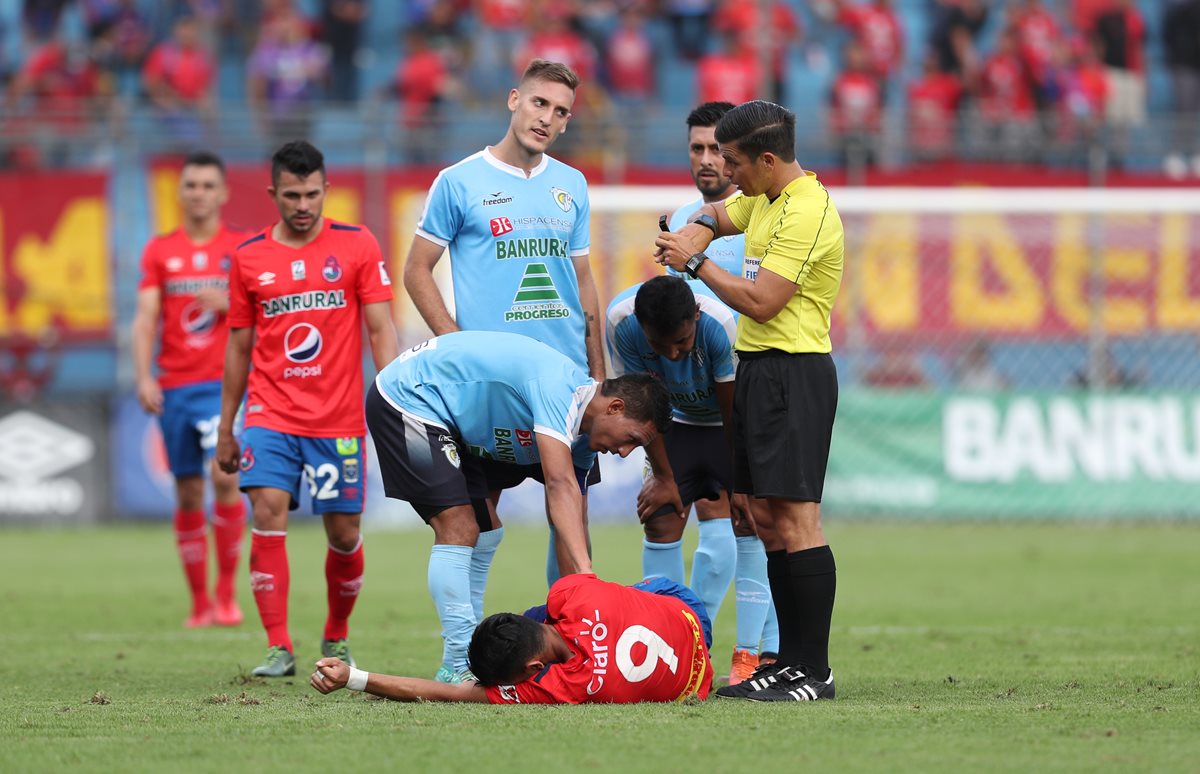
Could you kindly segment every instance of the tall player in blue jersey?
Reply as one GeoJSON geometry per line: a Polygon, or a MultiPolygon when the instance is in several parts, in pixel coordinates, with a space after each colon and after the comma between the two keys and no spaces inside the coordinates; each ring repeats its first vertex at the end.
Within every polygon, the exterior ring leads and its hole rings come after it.
{"type": "MultiPolygon", "coordinates": [[[[405,265],[404,285],[420,314],[435,336],[459,330],[490,330],[524,334],[549,344],[599,381],[605,376],[597,294],[589,264],[590,212],[586,180],[580,172],[546,155],[546,151],[567,128],[579,78],[564,64],[534,59],[508,97],[510,124],[502,140],[440,172],[432,186],[405,265]],[[452,318],[432,274],[445,249],[449,248],[455,312],[452,318]]],[[[482,533],[471,563],[480,596],[504,530],[494,512],[501,491],[540,474],[536,465],[523,468],[489,466],[488,475],[494,527],[482,533]]],[[[552,538],[547,563],[548,584],[558,577],[552,538]]],[[[596,469],[590,483],[598,481],[596,469]]]]}
{"type": "Polygon", "coordinates": [[[670,405],[665,386],[650,374],[634,374],[598,382],[566,356],[539,341],[511,333],[464,331],[438,336],[408,350],[381,371],[367,397],[367,422],[376,446],[386,495],[409,502],[436,533],[428,571],[429,587],[444,631],[443,663],[435,679],[455,684],[469,678],[467,651],[473,630],[482,616],[473,599],[474,557],[481,529],[491,523],[484,458],[540,468],[546,489],[548,513],[559,534],[558,562],[565,573],[592,572],[582,511],[587,477],[597,451],[627,456],[634,448],[651,444],[670,424],[670,405]]]}
{"type": "MultiPolygon", "coordinates": [[[[751,532],[738,526],[736,530],[736,554],[735,585],[737,604],[737,638],[730,677],[731,685],[749,676],[761,658],[765,661],[773,658],[778,649],[779,634],[767,578],[765,550],[761,540],[751,532]]],[[[683,226],[702,205],[725,200],[736,192],[731,182],[724,174],[724,161],[715,137],[715,126],[734,105],[727,102],[708,102],[697,107],[687,116],[689,162],[694,183],[701,194],[701,198],[682,206],[671,215],[669,228],[673,231],[683,226]]],[[[744,234],[714,239],[706,253],[710,259],[732,274],[753,279],[758,267],[745,262],[744,234]]],[[[702,500],[695,502],[703,540],[706,521],[729,515],[727,500],[714,501],[702,500]]],[[[723,523],[714,521],[707,529],[713,534],[723,523]]],[[[669,268],[668,273],[692,279],[669,268]]],[[[704,283],[694,282],[693,287],[700,287],[704,283]]],[[[674,557],[663,557],[675,563],[674,557]]],[[[715,620],[716,612],[709,610],[715,620]]]]}

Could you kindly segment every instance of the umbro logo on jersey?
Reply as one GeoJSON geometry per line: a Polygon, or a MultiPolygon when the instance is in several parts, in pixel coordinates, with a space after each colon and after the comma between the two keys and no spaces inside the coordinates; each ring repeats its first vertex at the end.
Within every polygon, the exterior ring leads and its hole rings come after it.
{"type": "Polygon", "coordinates": [[[277,276],[272,272],[262,272],[257,278],[260,286],[266,286],[274,284],[277,276]]]}
{"type": "Polygon", "coordinates": [[[490,220],[490,225],[492,234],[495,238],[511,232],[515,229],[514,228],[510,219],[506,217],[495,218],[490,220]]]}
{"type": "Polygon", "coordinates": [[[505,196],[504,191],[499,191],[486,196],[482,200],[482,206],[490,206],[510,203],[514,200],[512,196],[505,196]]]}
{"type": "Polygon", "coordinates": [[[550,191],[557,206],[563,211],[569,213],[571,210],[573,199],[570,193],[562,189],[553,186],[550,191]]]}
{"type": "Polygon", "coordinates": [[[182,257],[172,256],[165,261],[165,266],[167,270],[173,272],[182,270],[184,266],[184,260],[182,257]]]}

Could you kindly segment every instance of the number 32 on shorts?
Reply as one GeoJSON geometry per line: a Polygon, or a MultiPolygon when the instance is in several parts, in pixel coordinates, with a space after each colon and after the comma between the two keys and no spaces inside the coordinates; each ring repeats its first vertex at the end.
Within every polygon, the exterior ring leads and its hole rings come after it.
{"type": "Polygon", "coordinates": [[[340,493],[337,487],[340,477],[339,467],[331,463],[323,463],[316,467],[307,463],[303,467],[309,483],[311,497],[317,500],[328,500],[338,498],[340,493]]]}

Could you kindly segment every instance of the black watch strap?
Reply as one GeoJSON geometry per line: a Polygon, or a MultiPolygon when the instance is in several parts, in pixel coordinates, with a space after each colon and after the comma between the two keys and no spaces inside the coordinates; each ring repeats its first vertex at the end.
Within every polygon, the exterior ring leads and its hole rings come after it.
{"type": "Polygon", "coordinates": [[[697,215],[692,219],[691,223],[702,225],[712,230],[714,237],[718,235],[718,227],[717,220],[712,216],[706,213],[702,213],[697,215]]]}
{"type": "Polygon", "coordinates": [[[693,278],[697,278],[698,272],[703,263],[708,260],[708,256],[703,251],[690,256],[684,267],[688,275],[693,278]]]}

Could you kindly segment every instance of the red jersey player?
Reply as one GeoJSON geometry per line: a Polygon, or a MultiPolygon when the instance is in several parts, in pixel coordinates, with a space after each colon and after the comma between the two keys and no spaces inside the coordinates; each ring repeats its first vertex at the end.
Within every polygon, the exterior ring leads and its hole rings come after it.
{"type": "Polygon", "coordinates": [[[177,508],[174,518],[176,542],[193,599],[185,626],[238,625],[243,619],[235,598],[234,585],[245,522],[245,510],[236,474],[225,474],[211,463],[215,451],[227,330],[223,319],[228,307],[227,279],[233,250],[247,235],[227,229],[221,221],[221,209],[228,197],[222,160],[212,153],[196,152],[186,158],[181,173],[179,196],[184,220],[182,228],[151,240],[145,248],[135,316],[132,328],[132,347],[139,402],[146,411],[159,417],[170,467],[176,481],[177,508]],[[215,500],[213,524],[218,561],[215,606],[207,590],[207,529],[204,508],[204,464],[211,464],[215,500]],[[161,334],[157,379],[151,372],[152,353],[160,326],[161,334]]]}
{"type": "Polygon", "coordinates": [[[713,675],[708,649],[711,633],[706,611],[689,589],[658,577],[632,587],[602,581],[592,574],[574,574],[558,580],[549,591],[544,622],[506,612],[490,616],[478,625],[470,645],[471,670],[480,681],[454,684],[360,671],[332,658],[319,660],[309,683],[323,694],[344,687],[399,701],[454,701],[505,704],[559,704],[665,702],[708,697],[713,675]]]}
{"type": "Polygon", "coordinates": [[[222,469],[241,472],[241,486],[250,496],[253,512],[250,566],[252,590],[268,639],[267,659],[251,673],[260,676],[294,675],[294,655],[287,624],[289,568],[285,544],[289,510],[297,507],[302,479],[307,477],[314,513],[322,516],[329,543],[325,566],[328,608],[321,653],[352,662],[347,640],[349,618],[362,583],[363,553],[359,525],[364,497],[364,394],[361,358],[364,320],[376,368],[382,368],[399,354],[390,308],[392,292],[384,260],[374,236],[364,227],[336,222],[322,216],[327,183],[322,153],[306,141],[285,143],[273,156],[270,192],[281,215],[280,221],[237,247],[230,276],[229,340],[226,354],[217,457],[222,469]],[[232,432],[234,415],[249,382],[241,447],[232,432]]]}

